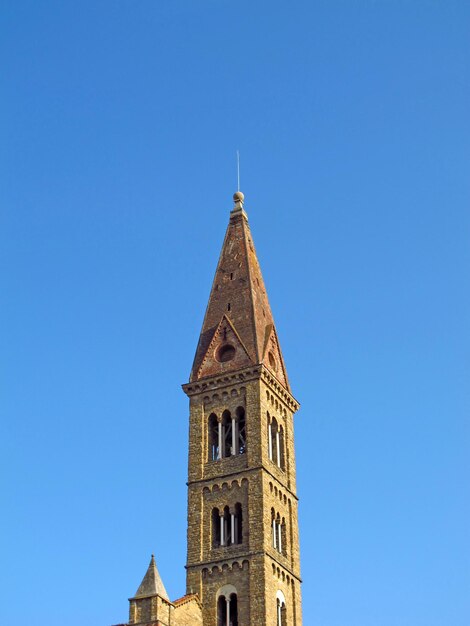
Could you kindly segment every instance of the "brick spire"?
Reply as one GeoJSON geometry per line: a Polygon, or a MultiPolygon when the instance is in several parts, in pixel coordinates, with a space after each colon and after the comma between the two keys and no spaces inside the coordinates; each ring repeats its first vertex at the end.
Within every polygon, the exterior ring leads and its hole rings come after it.
{"type": "Polygon", "coordinates": [[[234,201],[207,308],[190,377],[191,382],[219,373],[224,373],[263,363],[286,389],[290,389],[269,303],[246,214],[244,210],[244,194],[237,191],[233,197],[234,201]]]}
{"type": "Polygon", "coordinates": [[[158,571],[155,560],[153,553],[146,573],[134,597],[136,599],[144,597],[148,597],[157,595],[169,601],[169,598],[158,571]]]}

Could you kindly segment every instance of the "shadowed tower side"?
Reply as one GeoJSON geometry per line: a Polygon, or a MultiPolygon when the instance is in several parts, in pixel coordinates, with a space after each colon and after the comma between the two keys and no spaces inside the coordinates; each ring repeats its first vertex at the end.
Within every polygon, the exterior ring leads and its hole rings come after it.
{"type": "Polygon", "coordinates": [[[237,191],[234,201],[197,347],[189,383],[182,387],[190,400],[190,429],[189,433],[187,593],[197,593],[202,604],[203,626],[301,626],[300,564],[298,530],[293,417],[299,406],[292,395],[264,283],[244,207],[244,195],[237,191]]]}

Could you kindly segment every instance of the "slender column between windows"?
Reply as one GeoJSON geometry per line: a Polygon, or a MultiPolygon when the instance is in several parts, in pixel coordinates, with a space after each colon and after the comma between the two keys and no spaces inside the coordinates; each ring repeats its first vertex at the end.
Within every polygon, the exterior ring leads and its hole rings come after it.
{"type": "Polygon", "coordinates": [[[279,522],[278,527],[278,550],[282,555],[282,526],[279,522]]]}
{"type": "Polygon", "coordinates": [[[276,550],[277,548],[277,534],[276,521],[277,520],[273,519],[273,546],[276,550]]]}
{"type": "Polygon", "coordinates": [[[237,453],[236,450],[236,444],[237,440],[236,431],[236,421],[233,417],[232,420],[232,449],[231,454],[234,455],[237,453]]]}
{"type": "Polygon", "coordinates": [[[226,626],[230,626],[230,598],[226,598],[227,614],[227,621],[226,626]]]}
{"type": "Polygon", "coordinates": [[[218,448],[217,459],[221,459],[222,457],[222,443],[223,437],[222,439],[223,431],[223,426],[221,422],[218,422],[218,448]]]}
{"type": "Polygon", "coordinates": [[[278,467],[281,467],[280,442],[280,434],[279,430],[277,430],[276,435],[276,441],[277,459],[277,463],[278,467]]]}
{"type": "Polygon", "coordinates": [[[235,542],[235,516],[232,512],[231,517],[231,544],[233,545],[235,542]]]}

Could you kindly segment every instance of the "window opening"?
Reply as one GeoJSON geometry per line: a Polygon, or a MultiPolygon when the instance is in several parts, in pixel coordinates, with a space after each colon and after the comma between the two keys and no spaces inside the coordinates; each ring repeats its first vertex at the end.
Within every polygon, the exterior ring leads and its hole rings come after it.
{"type": "Polygon", "coordinates": [[[286,525],[285,518],[282,518],[281,527],[282,548],[282,554],[287,557],[287,544],[286,525]]]}
{"type": "Polygon", "coordinates": [[[238,626],[238,615],[237,594],[233,593],[227,597],[223,595],[219,596],[217,604],[217,626],[238,626]]]}
{"type": "Polygon", "coordinates": [[[278,466],[279,450],[279,443],[278,427],[277,420],[273,417],[271,424],[271,441],[272,461],[278,466]]]}
{"type": "Polygon", "coordinates": [[[226,506],[223,511],[223,515],[220,517],[221,535],[221,546],[226,546],[230,545],[231,541],[231,518],[230,511],[228,506],[226,506]]]}
{"type": "Polygon", "coordinates": [[[218,426],[217,417],[214,413],[209,416],[208,424],[209,456],[209,461],[213,461],[219,458],[219,443],[218,426]]]}
{"type": "Polygon", "coordinates": [[[282,426],[280,426],[279,431],[279,451],[278,466],[283,470],[285,469],[284,450],[284,430],[282,426]]]}
{"type": "Polygon", "coordinates": [[[228,343],[224,343],[218,348],[215,354],[216,360],[222,363],[227,362],[231,360],[235,357],[236,350],[234,346],[228,343]]]}
{"type": "Polygon", "coordinates": [[[278,424],[277,420],[273,417],[271,421],[268,412],[268,456],[270,460],[283,470],[285,469],[285,455],[284,434],[284,430],[282,426],[278,424]]]}
{"type": "Polygon", "coordinates": [[[220,514],[218,508],[214,508],[212,512],[212,529],[213,547],[219,547],[221,544],[221,535],[220,514]]]}
{"type": "Polygon", "coordinates": [[[286,525],[285,518],[281,519],[280,515],[275,513],[274,509],[271,509],[271,531],[272,545],[274,549],[285,556],[287,555],[286,544],[287,536],[286,529],[286,525]]]}
{"type": "Polygon", "coordinates": [[[231,416],[230,412],[227,410],[222,413],[222,450],[221,457],[226,457],[230,456],[234,454],[233,449],[234,449],[233,442],[233,431],[234,421],[231,416]]]}
{"type": "Polygon", "coordinates": [[[243,543],[243,520],[242,507],[240,503],[236,503],[232,511],[229,506],[225,506],[222,511],[217,508],[213,508],[211,521],[212,525],[212,544],[213,548],[224,547],[243,543]]]}
{"type": "Polygon", "coordinates": [[[246,451],[246,427],[245,412],[242,407],[238,407],[236,412],[237,418],[236,427],[238,431],[238,436],[233,437],[236,442],[238,438],[238,444],[236,448],[236,454],[244,454],[246,451]]]}
{"type": "Polygon", "coordinates": [[[235,511],[233,523],[233,527],[234,543],[237,544],[241,544],[243,541],[243,529],[242,506],[238,502],[235,506],[235,511]]]}
{"type": "Polygon", "coordinates": [[[242,407],[238,407],[234,416],[227,409],[223,413],[220,421],[215,414],[210,414],[208,422],[208,458],[210,462],[219,459],[246,453],[246,426],[245,411],[242,407]]]}
{"type": "Polygon", "coordinates": [[[277,603],[277,626],[285,626],[287,625],[286,614],[286,608],[285,601],[284,601],[279,598],[278,597],[276,601],[277,603]]]}

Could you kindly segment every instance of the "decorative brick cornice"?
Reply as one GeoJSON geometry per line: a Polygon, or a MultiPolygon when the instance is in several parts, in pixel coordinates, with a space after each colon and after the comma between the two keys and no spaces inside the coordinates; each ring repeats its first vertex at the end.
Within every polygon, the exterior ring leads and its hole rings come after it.
{"type": "Polygon", "coordinates": [[[278,380],[269,369],[262,365],[261,368],[261,376],[265,383],[267,383],[271,388],[279,397],[285,404],[287,404],[292,411],[295,412],[300,408],[299,402],[292,396],[278,380]]]}
{"type": "Polygon", "coordinates": [[[201,570],[205,568],[217,566],[221,564],[226,564],[232,567],[235,563],[239,564],[245,560],[250,564],[250,560],[257,556],[268,557],[273,561],[281,568],[287,572],[300,583],[302,582],[300,576],[294,572],[290,567],[276,558],[266,551],[250,551],[234,558],[224,558],[205,561],[185,565],[185,569],[197,569],[201,570]]]}
{"type": "Polygon", "coordinates": [[[233,385],[253,380],[262,379],[294,413],[300,408],[300,405],[292,395],[278,380],[269,369],[262,364],[252,367],[246,368],[222,375],[208,377],[182,385],[183,391],[190,397],[205,393],[209,391],[218,390],[233,385]]]}
{"type": "Polygon", "coordinates": [[[210,477],[189,481],[185,484],[189,487],[193,485],[200,485],[206,483],[213,483],[215,484],[226,481],[234,477],[253,473],[261,471],[264,471],[297,501],[299,500],[298,496],[291,489],[269,470],[269,468],[264,465],[258,465],[253,467],[235,470],[232,472],[222,474],[219,476],[210,477]]]}
{"type": "Polygon", "coordinates": [[[255,366],[222,375],[222,376],[207,377],[194,382],[187,383],[182,385],[183,391],[189,396],[201,394],[210,391],[223,388],[235,384],[257,379],[260,377],[260,370],[261,366],[255,366]]]}

